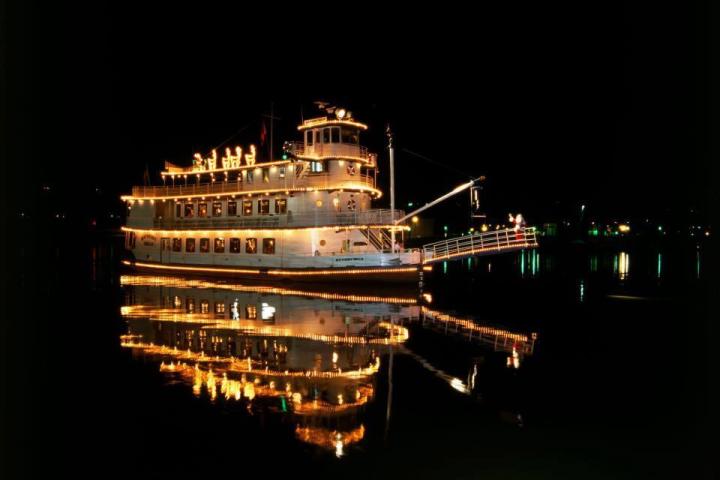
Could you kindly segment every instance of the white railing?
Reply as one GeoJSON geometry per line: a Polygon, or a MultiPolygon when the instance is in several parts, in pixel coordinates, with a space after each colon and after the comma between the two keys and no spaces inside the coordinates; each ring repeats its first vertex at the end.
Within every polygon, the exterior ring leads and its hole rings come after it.
{"type": "Polygon", "coordinates": [[[240,228],[249,229],[306,227],[323,226],[360,226],[389,225],[404,215],[403,211],[395,210],[395,215],[391,217],[391,211],[387,209],[377,209],[354,212],[322,212],[295,214],[290,211],[286,214],[246,217],[218,217],[194,218],[154,219],[154,228],[177,229],[226,229],[240,228]]]}
{"type": "Polygon", "coordinates": [[[280,180],[272,180],[268,182],[263,182],[262,178],[256,177],[254,182],[250,183],[244,182],[227,182],[221,181],[210,183],[174,186],[169,185],[163,186],[136,186],[132,188],[132,196],[137,197],[149,198],[156,197],[175,197],[180,198],[189,196],[243,193],[252,191],[261,193],[265,190],[278,191],[302,188],[324,188],[351,189],[359,187],[364,188],[375,188],[373,177],[359,174],[349,179],[343,180],[333,179],[326,173],[315,174],[311,173],[297,180],[289,176],[293,173],[288,171],[287,178],[280,180]]]}
{"type": "Polygon", "coordinates": [[[538,246],[534,227],[499,230],[454,238],[423,245],[423,263],[427,263],[476,255],[481,255],[504,251],[520,250],[526,248],[534,248],[538,246]]]}

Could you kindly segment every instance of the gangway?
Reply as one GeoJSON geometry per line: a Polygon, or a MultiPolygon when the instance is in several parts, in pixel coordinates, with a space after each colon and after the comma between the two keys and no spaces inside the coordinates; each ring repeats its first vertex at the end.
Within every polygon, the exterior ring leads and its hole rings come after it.
{"type": "Polygon", "coordinates": [[[444,240],[424,245],[422,250],[423,254],[423,264],[430,264],[435,262],[453,259],[460,259],[465,257],[486,255],[538,247],[535,227],[521,227],[516,229],[512,228],[472,234],[444,240]]]}

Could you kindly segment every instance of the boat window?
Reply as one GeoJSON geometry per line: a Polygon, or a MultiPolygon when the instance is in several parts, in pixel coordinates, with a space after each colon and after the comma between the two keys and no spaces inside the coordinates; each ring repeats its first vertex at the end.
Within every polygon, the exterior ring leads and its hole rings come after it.
{"type": "Polygon", "coordinates": [[[332,127],[331,130],[331,143],[340,143],[340,128],[338,127],[332,127]]]}
{"type": "Polygon", "coordinates": [[[323,131],[323,143],[330,143],[330,128],[324,128],[323,131]]]}
{"type": "Polygon", "coordinates": [[[252,208],[253,202],[250,200],[244,200],[243,203],[243,214],[244,216],[248,216],[252,215],[252,208]]]}
{"type": "Polygon", "coordinates": [[[263,181],[265,183],[269,183],[270,179],[269,173],[269,169],[267,168],[262,169],[263,181]]]}
{"type": "Polygon", "coordinates": [[[258,200],[258,214],[265,215],[269,214],[269,199],[260,199],[262,200],[258,200]]]}
{"type": "Polygon", "coordinates": [[[357,129],[343,128],[342,131],[342,143],[347,144],[359,144],[359,137],[357,129]]]}
{"type": "Polygon", "coordinates": [[[311,146],[313,145],[313,132],[314,131],[310,130],[306,132],[306,145],[311,146]]]}
{"type": "Polygon", "coordinates": [[[189,313],[194,313],[195,311],[195,302],[194,298],[190,297],[186,298],[186,312],[189,313]]]}
{"type": "Polygon", "coordinates": [[[217,253],[224,253],[225,251],[225,242],[224,238],[215,238],[214,243],[214,252],[217,253]]]}
{"type": "Polygon", "coordinates": [[[249,254],[253,254],[257,253],[257,239],[255,238],[247,238],[246,241],[245,248],[245,252],[249,254]]]}
{"type": "Polygon", "coordinates": [[[207,203],[203,202],[199,202],[201,203],[198,203],[198,217],[207,217],[207,203]]]}
{"type": "Polygon", "coordinates": [[[215,314],[219,316],[224,317],[225,310],[225,306],[224,302],[215,302],[214,307],[215,314]]]}
{"type": "Polygon", "coordinates": [[[315,161],[311,161],[310,164],[311,172],[318,173],[320,173],[324,171],[324,167],[323,162],[315,161]]]}
{"type": "Polygon", "coordinates": [[[213,216],[222,216],[222,202],[213,202],[213,216]]]}
{"type": "Polygon", "coordinates": [[[315,130],[315,143],[317,144],[321,143],[321,130],[315,130]]]}
{"type": "Polygon", "coordinates": [[[266,254],[275,254],[275,239],[273,238],[264,238],[263,241],[263,253],[266,254]]]}
{"type": "Polygon", "coordinates": [[[201,300],[200,305],[200,312],[204,314],[210,313],[209,312],[209,301],[207,300],[201,300]]]}
{"type": "Polygon", "coordinates": [[[175,216],[179,219],[182,215],[182,205],[179,203],[176,204],[175,212],[175,216]]]}
{"type": "Polygon", "coordinates": [[[287,211],[287,199],[282,198],[284,199],[275,199],[275,213],[278,214],[285,214],[287,211]]]}
{"type": "Polygon", "coordinates": [[[279,178],[285,178],[286,171],[286,167],[282,166],[284,167],[279,167],[279,178]]]}
{"type": "Polygon", "coordinates": [[[187,238],[185,242],[185,251],[189,253],[191,253],[195,252],[196,246],[196,239],[192,238],[187,238]]]}
{"type": "Polygon", "coordinates": [[[256,305],[249,305],[249,304],[245,306],[246,319],[251,320],[256,320],[257,318],[257,310],[256,305]]]}
{"type": "Polygon", "coordinates": [[[172,243],[172,251],[177,252],[181,252],[181,247],[182,245],[181,238],[173,238],[172,243]]]}
{"type": "Polygon", "coordinates": [[[230,238],[230,243],[229,245],[230,253],[240,253],[241,249],[240,244],[240,238],[230,238]]]}
{"type": "Polygon", "coordinates": [[[184,216],[188,218],[192,218],[194,215],[194,203],[185,203],[184,212],[184,216]]]}
{"type": "Polygon", "coordinates": [[[247,176],[247,182],[245,182],[249,184],[253,183],[253,172],[250,170],[249,170],[246,172],[247,176]]]}
{"type": "Polygon", "coordinates": [[[227,214],[229,216],[237,216],[237,202],[235,201],[228,201],[227,214]]]}
{"type": "Polygon", "coordinates": [[[367,243],[365,242],[353,242],[353,246],[358,246],[362,247],[367,246],[367,243]]]}
{"type": "Polygon", "coordinates": [[[201,238],[200,241],[200,251],[201,253],[205,253],[209,252],[210,247],[210,243],[209,238],[201,238]]]}

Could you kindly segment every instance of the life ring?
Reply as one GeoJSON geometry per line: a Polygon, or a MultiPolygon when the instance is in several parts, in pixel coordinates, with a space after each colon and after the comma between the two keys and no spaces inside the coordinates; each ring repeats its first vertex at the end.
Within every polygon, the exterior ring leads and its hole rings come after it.
{"type": "Polygon", "coordinates": [[[347,167],[347,173],[350,175],[354,175],[356,174],[356,170],[354,165],[351,163],[349,163],[347,167]]]}
{"type": "Polygon", "coordinates": [[[347,209],[350,211],[354,211],[356,208],[356,201],[352,198],[348,200],[347,205],[347,209]]]}

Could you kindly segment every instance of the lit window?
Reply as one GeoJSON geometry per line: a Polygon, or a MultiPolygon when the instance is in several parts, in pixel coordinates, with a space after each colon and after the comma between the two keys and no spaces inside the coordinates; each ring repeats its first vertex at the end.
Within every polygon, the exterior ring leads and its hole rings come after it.
{"type": "Polygon", "coordinates": [[[198,203],[198,217],[207,217],[207,203],[203,202],[199,202],[201,203],[198,203]]]}
{"type": "Polygon", "coordinates": [[[235,201],[228,201],[227,214],[229,216],[237,216],[237,202],[235,201]]]}
{"type": "Polygon", "coordinates": [[[200,304],[200,312],[204,314],[210,313],[209,312],[209,301],[205,300],[202,300],[200,304]]]}
{"type": "Polygon", "coordinates": [[[186,312],[189,313],[194,313],[195,309],[195,303],[193,298],[189,297],[186,300],[186,312]]]}
{"type": "Polygon", "coordinates": [[[213,202],[213,216],[217,217],[218,216],[222,216],[222,202],[217,201],[219,202],[213,202]]]}
{"type": "Polygon", "coordinates": [[[262,200],[258,200],[258,214],[265,215],[269,214],[269,199],[260,199],[262,200]]]}
{"type": "Polygon", "coordinates": [[[231,238],[230,241],[229,245],[230,253],[240,253],[241,249],[240,244],[240,239],[238,238],[231,238]]]}
{"type": "Polygon", "coordinates": [[[269,183],[270,181],[269,173],[269,169],[265,168],[263,170],[262,168],[263,182],[264,183],[269,183]]]}
{"type": "Polygon", "coordinates": [[[253,254],[257,253],[257,239],[255,238],[246,238],[245,252],[249,254],[253,254]]]}
{"type": "Polygon", "coordinates": [[[278,214],[285,214],[287,211],[287,200],[285,199],[275,199],[275,213],[278,214]]]}
{"type": "Polygon", "coordinates": [[[285,178],[286,173],[286,169],[283,165],[283,167],[279,167],[279,178],[285,178]]]}
{"type": "Polygon", "coordinates": [[[184,216],[188,218],[192,218],[194,215],[194,204],[192,203],[185,203],[184,212],[184,216]]]}
{"type": "Polygon", "coordinates": [[[186,252],[191,253],[195,252],[196,246],[196,240],[193,238],[189,238],[185,240],[185,250],[186,252]]]}
{"type": "Polygon", "coordinates": [[[201,238],[200,241],[200,251],[201,253],[205,253],[209,252],[210,247],[210,243],[209,238],[201,238]]]}
{"type": "Polygon", "coordinates": [[[257,309],[256,305],[249,305],[249,304],[245,306],[246,319],[251,320],[256,320],[257,318],[257,309]]]}
{"type": "Polygon", "coordinates": [[[181,238],[173,238],[172,241],[172,250],[175,252],[181,252],[182,248],[181,247],[182,245],[181,238]]]}
{"type": "Polygon", "coordinates": [[[244,200],[243,203],[243,215],[246,216],[250,216],[252,215],[253,205],[252,207],[253,204],[251,200],[244,200]]]}
{"type": "Polygon", "coordinates": [[[331,143],[339,143],[340,141],[340,128],[338,127],[332,127],[331,130],[331,143]]]}
{"type": "Polygon", "coordinates": [[[225,242],[224,238],[215,238],[214,243],[214,252],[217,253],[224,253],[225,251],[225,242]]]}
{"type": "Polygon", "coordinates": [[[311,172],[315,173],[319,173],[324,171],[324,167],[323,162],[313,161],[311,163],[310,161],[310,166],[311,172]]]}
{"type": "Polygon", "coordinates": [[[214,304],[216,314],[224,314],[225,312],[225,304],[222,302],[215,302],[215,306],[214,304]]]}
{"type": "Polygon", "coordinates": [[[275,254],[275,239],[273,238],[264,238],[263,241],[263,254],[275,254]]]}

